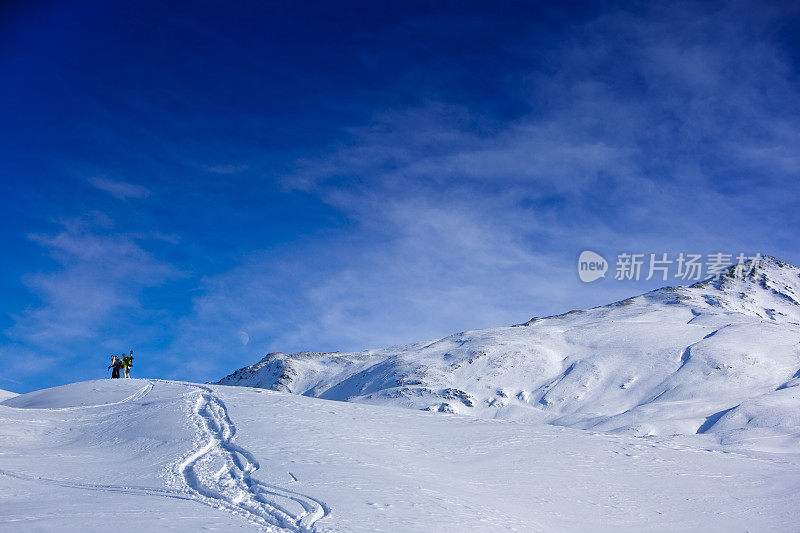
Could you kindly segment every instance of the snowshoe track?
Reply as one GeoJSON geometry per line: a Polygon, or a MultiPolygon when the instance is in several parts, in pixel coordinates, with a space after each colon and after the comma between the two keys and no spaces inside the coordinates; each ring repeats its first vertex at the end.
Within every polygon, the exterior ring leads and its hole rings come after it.
{"type": "MultiPolygon", "coordinates": [[[[167,488],[85,483],[71,480],[60,480],[23,474],[0,469],[0,476],[6,476],[25,481],[48,484],[68,488],[190,500],[230,512],[247,520],[264,531],[279,533],[319,533],[316,522],[331,512],[324,502],[300,493],[254,479],[250,475],[261,467],[253,454],[234,442],[236,428],[229,416],[225,405],[209,387],[185,384],[199,394],[191,403],[191,415],[200,435],[200,445],[176,466],[185,488],[167,488]]],[[[120,401],[94,405],[50,408],[13,408],[40,411],[73,411],[120,405],[141,400],[151,391],[158,380],[149,380],[148,384],[120,401]]]]}
{"type": "Polygon", "coordinates": [[[253,454],[235,443],[236,428],[229,416],[225,405],[208,386],[191,385],[200,393],[192,407],[192,415],[201,436],[201,445],[179,464],[178,469],[188,489],[202,502],[214,507],[227,510],[246,519],[267,531],[309,533],[317,532],[316,521],[329,514],[329,510],[323,502],[299,493],[253,479],[250,475],[261,466],[253,454]]]}

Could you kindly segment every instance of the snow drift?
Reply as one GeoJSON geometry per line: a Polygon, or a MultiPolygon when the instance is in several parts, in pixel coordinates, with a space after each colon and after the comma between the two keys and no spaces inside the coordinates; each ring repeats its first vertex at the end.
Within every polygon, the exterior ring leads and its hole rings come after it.
{"type": "Polygon", "coordinates": [[[250,386],[333,400],[386,405],[492,418],[547,422],[551,424],[641,436],[703,434],[724,445],[775,451],[800,451],[800,288],[800,269],[769,256],[760,263],[731,267],[722,277],[688,286],[664,288],[605,306],[534,319],[518,326],[463,332],[435,341],[350,353],[275,353],[220,380],[219,384],[250,386]]]}

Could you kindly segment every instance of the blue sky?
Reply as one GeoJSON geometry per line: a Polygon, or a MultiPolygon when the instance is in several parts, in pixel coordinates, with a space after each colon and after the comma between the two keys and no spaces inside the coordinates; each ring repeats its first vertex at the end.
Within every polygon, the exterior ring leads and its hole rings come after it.
{"type": "Polygon", "coordinates": [[[797,265],[800,185],[800,12],[792,2],[565,3],[489,2],[330,3],[287,6],[270,2],[33,1],[5,3],[0,10],[0,186],[1,264],[0,387],[19,392],[104,376],[109,354],[136,348],[134,375],[203,381],[215,380],[271,351],[344,351],[437,338],[457,331],[517,323],[539,316],[606,303],[675,281],[580,283],[575,265],[579,252],[589,248],[611,259],[620,252],[769,253],[797,265]]]}

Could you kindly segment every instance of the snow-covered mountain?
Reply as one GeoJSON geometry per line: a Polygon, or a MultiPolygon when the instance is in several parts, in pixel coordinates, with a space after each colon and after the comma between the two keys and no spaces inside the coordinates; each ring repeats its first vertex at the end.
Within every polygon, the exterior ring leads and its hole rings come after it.
{"type": "Polygon", "coordinates": [[[557,425],[642,436],[702,434],[725,445],[777,451],[800,451],[800,301],[800,269],[769,256],[759,263],[732,267],[720,278],[682,287],[667,287],[605,306],[531,320],[518,326],[463,332],[439,340],[352,353],[275,353],[220,380],[219,384],[250,386],[328,399],[475,415],[479,417],[546,422],[557,425]]]}
{"type": "Polygon", "coordinates": [[[521,326],[463,333],[433,342],[348,354],[276,354],[223,380],[256,388],[139,379],[89,381],[0,399],[0,530],[7,531],[237,531],[247,528],[276,533],[396,532],[461,531],[789,531],[797,528],[800,487],[799,416],[800,312],[797,268],[772,259],[750,272],[733,270],[718,281],[656,291],[609,306],[531,321],[521,326]],[[478,418],[439,413],[474,413],[478,418]]]}

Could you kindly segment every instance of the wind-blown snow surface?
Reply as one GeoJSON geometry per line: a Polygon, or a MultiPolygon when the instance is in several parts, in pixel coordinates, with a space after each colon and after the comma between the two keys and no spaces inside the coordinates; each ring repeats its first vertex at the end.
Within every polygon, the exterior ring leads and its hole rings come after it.
{"type": "Polygon", "coordinates": [[[800,488],[800,456],[792,454],[727,453],[623,435],[602,434],[546,425],[472,418],[323,400],[250,388],[135,379],[92,381],[22,395],[0,403],[0,531],[158,531],[239,530],[343,532],[518,531],[787,531],[796,529],[800,488]]]}
{"type": "Polygon", "coordinates": [[[534,320],[520,326],[464,332],[437,341],[352,353],[321,353],[273,354],[220,380],[220,384],[252,386],[335,400],[406,407],[522,421],[543,421],[556,425],[641,436],[703,434],[726,447],[776,451],[800,451],[800,279],[800,269],[768,257],[759,265],[732,266],[722,278],[685,287],[666,288],[602,307],[534,320]]]}

